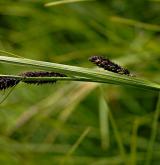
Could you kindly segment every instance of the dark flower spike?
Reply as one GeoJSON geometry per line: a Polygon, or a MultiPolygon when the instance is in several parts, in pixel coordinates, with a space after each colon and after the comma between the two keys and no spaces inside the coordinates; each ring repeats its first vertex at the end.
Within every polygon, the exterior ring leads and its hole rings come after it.
{"type": "Polygon", "coordinates": [[[130,76],[132,76],[128,70],[122,67],[117,64],[116,64],[108,59],[105,58],[101,56],[92,56],[89,58],[89,62],[90,61],[100,67],[104,69],[115,73],[122,74],[130,76]]]}
{"type": "Polygon", "coordinates": [[[7,77],[0,77],[0,90],[4,90],[11,87],[15,86],[21,81],[16,79],[15,78],[7,77]]]}
{"type": "MultiPolygon", "coordinates": [[[[25,78],[25,77],[27,78],[28,77],[68,77],[65,75],[60,73],[52,72],[38,71],[33,72],[29,71],[31,72],[25,72],[19,75],[21,76],[25,78]]],[[[52,83],[56,83],[57,80],[48,81],[42,80],[35,80],[37,81],[33,80],[29,80],[25,81],[25,79],[24,80],[23,82],[31,84],[37,84],[35,85],[43,84],[52,83]]]]}

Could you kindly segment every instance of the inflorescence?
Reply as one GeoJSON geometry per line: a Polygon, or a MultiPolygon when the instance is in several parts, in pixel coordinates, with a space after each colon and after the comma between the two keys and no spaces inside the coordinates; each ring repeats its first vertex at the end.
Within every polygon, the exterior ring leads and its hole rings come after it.
{"type": "MultiPolygon", "coordinates": [[[[25,72],[19,75],[26,78],[29,77],[68,77],[65,75],[60,73],[52,72],[47,72],[41,71],[37,72],[25,72]]],[[[57,80],[48,81],[46,80],[35,80],[37,81],[33,80],[35,81],[31,80],[24,81],[26,80],[23,81],[26,83],[39,85],[40,84],[55,83],[56,83],[57,80]]]]}
{"type": "Polygon", "coordinates": [[[43,84],[52,83],[56,83],[57,80],[37,80],[39,79],[35,80],[28,80],[24,78],[35,77],[68,77],[65,75],[60,73],[52,72],[38,71],[36,72],[25,72],[18,75],[22,77],[23,78],[18,79],[10,77],[6,77],[0,76],[0,90],[4,90],[11,87],[15,86],[21,81],[25,83],[32,84],[37,84],[35,85],[43,84]]]}
{"type": "Polygon", "coordinates": [[[131,76],[130,72],[126,69],[113,62],[108,59],[105,58],[101,56],[92,56],[89,58],[89,62],[90,61],[100,67],[106,70],[116,73],[126,75],[131,76]]]}
{"type": "Polygon", "coordinates": [[[4,90],[10,87],[12,87],[16,85],[21,81],[14,78],[6,77],[0,77],[0,90],[4,90]]]}

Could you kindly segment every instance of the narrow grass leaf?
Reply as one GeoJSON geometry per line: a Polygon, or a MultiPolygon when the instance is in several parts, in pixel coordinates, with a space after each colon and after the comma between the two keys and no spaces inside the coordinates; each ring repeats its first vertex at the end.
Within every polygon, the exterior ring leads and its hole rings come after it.
{"type": "MultiPolygon", "coordinates": [[[[83,1],[91,1],[91,0],[61,0],[61,1],[54,1],[54,2],[50,2],[45,4],[46,7],[50,7],[50,6],[56,6],[56,5],[68,4],[68,3],[83,2],[83,1]]],[[[92,0],[92,1],[94,1],[92,0]]]]}
{"type": "Polygon", "coordinates": [[[70,149],[67,153],[65,158],[62,160],[62,164],[66,164],[66,162],[69,158],[75,151],[82,142],[89,132],[90,132],[91,128],[89,127],[87,127],[78,139],[75,143],[70,149]]]}
{"type": "Polygon", "coordinates": [[[103,94],[101,94],[99,102],[99,113],[100,127],[101,139],[101,143],[102,149],[106,150],[109,146],[109,124],[108,117],[109,109],[104,98],[103,94]]]}
{"type": "Polygon", "coordinates": [[[137,21],[137,20],[130,19],[116,16],[112,16],[111,18],[110,16],[110,20],[113,22],[120,23],[128,25],[133,26],[140,28],[146,29],[147,30],[156,31],[160,31],[160,25],[151,24],[137,21]]]}
{"type": "Polygon", "coordinates": [[[125,150],[122,140],[120,133],[119,133],[117,125],[113,116],[110,110],[109,113],[109,117],[111,124],[111,125],[113,129],[114,134],[118,145],[118,147],[120,151],[120,153],[123,159],[123,164],[126,164],[127,165],[127,159],[125,150]]]}
{"type": "Polygon", "coordinates": [[[141,88],[145,89],[160,90],[160,84],[155,83],[150,81],[134,77],[122,75],[119,74],[106,71],[95,71],[94,69],[90,69],[82,67],[72,66],[54,63],[34,60],[23,58],[19,58],[3,56],[0,56],[0,61],[3,62],[11,64],[21,65],[26,66],[30,66],[34,68],[37,68],[45,70],[56,71],[71,76],[78,76],[82,78],[86,78],[90,79],[88,82],[92,81],[91,82],[95,81],[96,82],[106,83],[122,85],[127,85],[141,88]]]}
{"type": "Polygon", "coordinates": [[[153,119],[152,128],[150,141],[148,145],[148,149],[146,157],[146,161],[145,165],[148,165],[153,164],[151,162],[153,154],[153,148],[157,133],[158,129],[157,131],[158,127],[158,120],[160,113],[160,93],[159,91],[159,95],[157,104],[153,119]]]}
{"type": "Polygon", "coordinates": [[[136,165],[137,163],[137,140],[138,136],[137,138],[137,133],[140,123],[139,125],[139,120],[140,119],[136,118],[133,123],[133,126],[131,140],[131,145],[130,143],[131,152],[130,165],[136,165]]]}

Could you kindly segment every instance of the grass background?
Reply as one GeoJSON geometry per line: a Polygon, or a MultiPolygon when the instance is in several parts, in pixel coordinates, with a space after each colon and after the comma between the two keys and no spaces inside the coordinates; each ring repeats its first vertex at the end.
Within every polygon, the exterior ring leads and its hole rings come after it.
{"type": "MultiPolygon", "coordinates": [[[[13,89],[11,93],[4,102],[0,104],[0,163],[5,165],[24,164],[28,165],[37,164],[46,164],[50,165],[57,164],[80,165],[85,164],[89,165],[124,164],[129,164],[133,165],[146,164],[158,165],[160,162],[160,133],[159,128],[160,124],[159,115],[160,106],[158,100],[158,91],[145,90],[127,87],[94,83],[72,82],[59,82],[55,85],[50,85],[38,86],[22,84],[13,89]]],[[[160,83],[160,49],[159,45],[160,39],[160,27],[159,23],[160,17],[160,1],[152,0],[112,0],[108,1],[106,0],[79,2],[45,7],[44,4],[52,1],[24,0],[0,0],[0,49],[14,53],[22,57],[46,61],[85,67],[94,67],[87,59],[92,55],[101,54],[110,58],[127,68],[138,77],[142,77],[160,83]]],[[[32,69],[29,67],[23,67],[4,64],[0,63],[0,68],[1,74],[13,74],[32,69]]],[[[7,95],[9,91],[0,91],[0,98],[3,99],[7,95]]]]}

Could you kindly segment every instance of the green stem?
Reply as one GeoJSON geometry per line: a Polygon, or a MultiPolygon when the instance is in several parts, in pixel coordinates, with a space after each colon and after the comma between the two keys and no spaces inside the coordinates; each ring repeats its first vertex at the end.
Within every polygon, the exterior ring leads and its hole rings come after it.
{"type": "Polygon", "coordinates": [[[137,78],[124,75],[122,75],[106,71],[94,71],[96,70],[86,68],[73,66],[65,65],[54,63],[40,61],[27,59],[23,58],[8,57],[4,56],[0,56],[0,61],[2,62],[16,64],[16,65],[31,66],[35,68],[43,69],[44,70],[57,71],[63,73],[65,73],[72,76],[76,76],[85,77],[99,82],[100,81],[106,83],[116,84],[127,85],[141,88],[145,89],[160,90],[160,84],[137,78]]]}
{"type": "Polygon", "coordinates": [[[158,120],[160,113],[160,93],[159,91],[159,95],[157,104],[153,119],[152,128],[150,140],[148,146],[148,151],[146,157],[146,161],[145,165],[149,165],[153,163],[150,162],[152,161],[153,151],[154,142],[155,142],[158,129],[158,120]]]}
{"type": "Polygon", "coordinates": [[[99,80],[95,80],[87,78],[81,77],[26,77],[14,75],[0,75],[0,77],[6,77],[13,78],[19,80],[23,82],[27,82],[32,81],[32,82],[36,81],[34,82],[41,81],[48,81],[46,82],[50,81],[52,82],[53,80],[64,81],[80,81],[87,82],[91,82],[106,83],[103,81],[99,80]]]}

